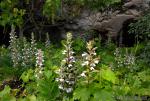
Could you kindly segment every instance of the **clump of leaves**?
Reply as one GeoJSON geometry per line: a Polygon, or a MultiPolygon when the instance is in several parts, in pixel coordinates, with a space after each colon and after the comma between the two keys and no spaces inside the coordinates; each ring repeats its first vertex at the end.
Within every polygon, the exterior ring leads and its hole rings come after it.
{"type": "Polygon", "coordinates": [[[145,64],[146,65],[150,66],[150,53],[149,55],[150,51],[150,41],[148,41],[145,46],[143,50],[142,48],[142,53],[140,54],[141,62],[142,60],[145,64]]]}
{"type": "Polygon", "coordinates": [[[130,24],[130,28],[129,33],[134,34],[135,34],[136,38],[139,38],[141,41],[141,39],[145,41],[147,41],[150,37],[150,22],[149,24],[150,20],[150,16],[149,11],[148,13],[144,15],[144,16],[139,19],[138,20],[137,22],[133,23],[130,24]]]}
{"type": "Polygon", "coordinates": [[[40,101],[48,101],[46,100],[56,101],[57,97],[58,99],[59,94],[59,90],[57,82],[55,81],[55,77],[56,77],[55,73],[49,70],[45,69],[42,72],[42,76],[39,78],[36,77],[37,73],[33,70],[31,69],[27,71],[22,74],[21,78],[24,82],[25,83],[24,85],[25,89],[24,91],[27,97],[28,96],[31,94],[33,95],[31,96],[35,95],[37,96],[36,99],[40,101]]]}
{"type": "Polygon", "coordinates": [[[17,5],[19,1],[17,0],[2,0],[0,3],[1,10],[2,12],[0,18],[1,20],[0,25],[5,26],[6,26],[6,24],[10,25],[14,24],[16,26],[21,26],[23,23],[23,17],[25,13],[25,10],[23,9],[16,8],[16,4],[17,5]]]}

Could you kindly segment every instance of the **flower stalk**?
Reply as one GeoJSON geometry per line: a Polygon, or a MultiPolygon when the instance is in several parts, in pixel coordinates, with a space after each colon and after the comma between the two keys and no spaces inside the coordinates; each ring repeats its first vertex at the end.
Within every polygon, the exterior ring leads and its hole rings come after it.
{"type": "Polygon", "coordinates": [[[84,52],[82,55],[83,59],[83,63],[81,65],[86,68],[85,69],[80,75],[82,77],[86,78],[88,86],[90,82],[90,73],[95,71],[96,67],[96,66],[99,62],[99,57],[95,56],[97,55],[96,52],[97,47],[94,47],[94,41],[92,40],[93,41],[89,41],[87,44],[87,52],[84,52]]]}
{"type": "Polygon", "coordinates": [[[36,55],[36,65],[34,65],[38,68],[35,69],[35,77],[39,79],[42,75],[43,74],[43,70],[42,66],[43,68],[44,59],[44,55],[42,50],[40,49],[38,49],[36,55]]]}
{"type": "Polygon", "coordinates": [[[76,81],[76,67],[74,66],[75,62],[75,57],[73,56],[74,54],[72,47],[71,48],[72,42],[72,33],[67,33],[67,40],[65,45],[64,43],[65,50],[62,51],[62,55],[63,54],[65,58],[62,60],[61,67],[57,73],[59,74],[59,77],[56,79],[59,83],[59,88],[62,92],[63,96],[65,94],[71,94],[73,91],[76,81]]]}

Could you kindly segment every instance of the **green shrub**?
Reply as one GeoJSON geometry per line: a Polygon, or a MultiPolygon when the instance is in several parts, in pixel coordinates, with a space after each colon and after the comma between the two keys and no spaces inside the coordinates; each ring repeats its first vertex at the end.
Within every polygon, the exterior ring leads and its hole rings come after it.
{"type": "Polygon", "coordinates": [[[150,14],[148,11],[145,15],[140,18],[139,18],[137,22],[133,23],[130,24],[130,28],[129,33],[134,34],[135,34],[136,38],[138,38],[137,42],[138,41],[142,40],[147,41],[150,37],[150,22],[149,24],[150,20],[150,14]]]}

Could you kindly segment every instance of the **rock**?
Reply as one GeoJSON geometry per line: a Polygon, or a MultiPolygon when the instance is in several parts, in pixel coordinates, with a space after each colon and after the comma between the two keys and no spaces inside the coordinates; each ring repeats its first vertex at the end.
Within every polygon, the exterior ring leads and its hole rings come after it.
{"type": "Polygon", "coordinates": [[[143,9],[144,8],[148,8],[149,6],[150,0],[130,0],[130,1],[124,4],[123,7],[129,8],[133,7],[143,9]]]}
{"type": "MultiPolygon", "coordinates": [[[[124,3],[120,9],[121,10],[115,10],[111,9],[101,12],[94,12],[87,10],[83,10],[81,16],[73,20],[75,21],[71,24],[71,23],[66,24],[65,27],[66,29],[70,30],[74,30],[74,32],[87,31],[92,30],[97,30],[95,31],[103,32],[101,33],[106,35],[104,36],[110,37],[114,39],[116,39],[119,35],[119,34],[122,30],[124,26],[124,22],[125,23],[130,20],[131,23],[132,21],[132,20],[136,19],[141,16],[143,12],[149,8],[150,8],[150,4],[149,6],[150,0],[123,0],[124,3]]],[[[126,26],[128,26],[127,24],[126,26]]]]}
{"type": "Polygon", "coordinates": [[[136,16],[136,17],[140,16],[142,12],[138,11],[135,9],[129,9],[129,10],[125,12],[125,14],[132,15],[136,16]]]}
{"type": "Polygon", "coordinates": [[[116,37],[119,32],[120,32],[123,27],[123,23],[128,20],[130,19],[134,19],[136,17],[132,15],[120,14],[119,14],[116,16],[111,18],[110,20],[101,22],[101,24],[99,25],[95,25],[94,28],[99,31],[102,32],[105,30],[106,31],[108,31],[107,35],[108,34],[107,36],[112,37],[116,37]]]}

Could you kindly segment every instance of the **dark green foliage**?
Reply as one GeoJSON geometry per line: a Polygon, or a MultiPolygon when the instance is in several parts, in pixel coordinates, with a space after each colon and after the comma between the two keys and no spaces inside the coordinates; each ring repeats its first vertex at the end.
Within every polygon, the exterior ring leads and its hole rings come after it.
{"type": "Polygon", "coordinates": [[[23,23],[23,17],[25,13],[25,10],[20,8],[15,7],[18,5],[18,0],[2,0],[0,4],[1,9],[2,13],[1,11],[0,21],[0,25],[5,26],[6,24],[11,25],[13,24],[17,26],[21,26],[23,23]]]}
{"type": "Polygon", "coordinates": [[[77,52],[77,53],[81,52],[85,50],[85,42],[82,38],[78,38],[73,42],[73,46],[72,44],[73,48],[73,50],[77,52]]]}
{"type": "MultiPolygon", "coordinates": [[[[146,41],[150,39],[150,14],[148,11],[144,16],[139,19],[138,20],[137,22],[133,23],[130,24],[130,28],[129,33],[134,34],[135,34],[136,38],[142,39],[142,40],[146,41]]],[[[137,41],[139,41],[138,39],[137,41]]]]}
{"type": "Polygon", "coordinates": [[[49,71],[45,71],[44,74],[44,78],[42,80],[38,80],[37,83],[38,83],[37,90],[37,95],[39,98],[37,99],[45,101],[44,100],[46,101],[51,100],[52,101],[56,101],[57,96],[58,98],[59,91],[57,83],[55,80],[55,76],[53,72],[49,71]]]}
{"type": "Polygon", "coordinates": [[[46,0],[43,7],[43,15],[47,17],[49,20],[50,18],[53,25],[55,22],[55,18],[56,18],[61,15],[61,7],[60,9],[61,5],[61,0],[46,0]]]}
{"type": "Polygon", "coordinates": [[[5,86],[4,90],[0,92],[0,100],[3,101],[16,101],[16,98],[10,94],[11,88],[9,86],[5,86]]]}
{"type": "Polygon", "coordinates": [[[140,55],[141,61],[142,61],[149,66],[150,66],[150,41],[148,41],[145,46],[143,50],[142,48],[142,53],[140,55]]]}
{"type": "Polygon", "coordinates": [[[21,78],[25,83],[26,94],[29,95],[27,94],[37,95],[36,99],[38,99],[40,101],[48,101],[48,100],[52,101],[56,101],[57,98],[59,93],[58,85],[56,81],[55,80],[55,75],[56,77],[55,73],[51,72],[53,71],[47,70],[47,69],[43,72],[42,77],[43,78],[39,79],[35,77],[36,73],[34,73],[34,71],[30,69],[30,70],[27,71],[22,74],[21,78]]]}
{"type": "Polygon", "coordinates": [[[13,75],[14,71],[12,68],[12,64],[10,60],[12,59],[10,58],[8,49],[6,49],[3,45],[0,49],[0,81],[4,79],[8,79],[7,78],[11,76],[9,75],[13,75]]]}

